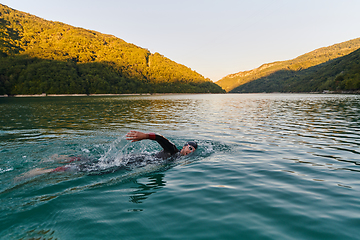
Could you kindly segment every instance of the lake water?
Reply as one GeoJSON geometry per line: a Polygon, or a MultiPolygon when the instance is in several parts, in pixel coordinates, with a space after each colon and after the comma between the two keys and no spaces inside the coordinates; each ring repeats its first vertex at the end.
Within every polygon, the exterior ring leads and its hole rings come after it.
{"type": "Polygon", "coordinates": [[[226,94],[222,95],[176,95],[89,97],[0,98],[0,239],[211,239],[360,239],[360,95],[273,94],[226,94]],[[196,140],[200,146],[196,152],[173,162],[153,162],[107,173],[103,173],[121,163],[126,155],[138,153],[149,155],[161,149],[155,142],[148,140],[132,143],[125,140],[124,136],[130,130],[161,133],[179,147],[189,140],[196,140]],[[65,165],[58,160],[62,155],[79,156],[98,160],[95,171],[76,171],[48,173],[31,177],[30,173],[40,168],[50,169],[65,165]]]}

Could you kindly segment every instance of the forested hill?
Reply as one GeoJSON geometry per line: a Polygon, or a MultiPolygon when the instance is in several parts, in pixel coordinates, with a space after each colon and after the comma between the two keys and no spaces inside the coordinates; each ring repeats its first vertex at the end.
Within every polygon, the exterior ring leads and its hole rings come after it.
{"type": "Polygon", "coordinates": [[[353,52],[360,48],[360,37],[349,41],[318,49],[298,57],[292,60],[275,62],[263,65],[256,69],[229,75],[220,80],[216,83],[229,92],[311,92],[327,90],[337,91],[338,90],[360,90],[360,79],[359,75],[360,71],[359,60],[358,55],[360,51],[353,52]],[[344,66],[343,70],[339,65],[344,66]],[[355,52],[353,55],[348,54],[355,52]]]}
{"type": "Polygon", "coordinates": [[[232,90],[231,92],[242,93],[274,92],[321,92],[325,91],[344,92],[360,92],[360,48],[350,54],[304,70],[297,71],[285,70],[281,70],[273,73],[268,76],[260,78],[242,85],[232,90]]]}
{"type": "Polygon", "coordinates": [[[12,9],[0,3],[0,95],[7,94],[66,94],[81,93],[85,94],[108,93],[158,93],[169,92],[180,93],[184,92],[191,93],[198,93],[211,92],[215,93],[224,92],[219,86],[187,67],[177,63],[157,53],[153,54],[146,49],[128,43],[116,37],[97,32],[75,27],[58,22],[48,21],[32,15],[12,9]]]}

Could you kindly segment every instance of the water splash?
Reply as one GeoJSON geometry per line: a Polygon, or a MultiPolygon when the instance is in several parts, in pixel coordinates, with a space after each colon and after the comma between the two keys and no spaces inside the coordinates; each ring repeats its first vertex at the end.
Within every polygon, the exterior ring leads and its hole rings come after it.
{"type": "Polygon", "coordinates": [[[0,168],[0,174],[7,172],[12,171],[15,169],[11,167],[9,168],[4,168],[6,169],[0,168]]]}

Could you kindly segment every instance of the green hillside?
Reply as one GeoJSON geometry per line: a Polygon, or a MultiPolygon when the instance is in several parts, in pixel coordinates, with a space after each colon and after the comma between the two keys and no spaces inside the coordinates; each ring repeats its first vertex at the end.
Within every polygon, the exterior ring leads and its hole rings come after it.
{"type": "Polygon", "coordinates": [[[217,93],[225,91],[220,87],[184,65],[179,64],[157,53],[153,54],[146,49],[128,43],[116,37],[97,32],[75,27],[58,22],[48,21],[32,15],[12,9],[0,3],[0,94],[60,94],[83,93],[87,94],[98,93],[151,93],[174,92],[200,93],[209,92],[217,93]]]}
{"type": "MultiPolygon", "coordinates": [[[[315,50],[311,52],[300,56],[292,60],[275,62],[273,63],[265,64],[258,68],[250,71],[241,72],[229,75],[220,80],[216,83],[228,92],[296,92],[301,90],[300,86],[298,89],[296,86],[303,83],[296,82],[302,79],[306,79],[305,75],[309,74],[307,77],[319,78],[317,74],[321,75],[322,67],[328,64],[331,64],[333,60],[347,55],[355,51],[360,48],[360,38],[356,39],[315,50]]],[[[321,84],[306,89],[301,91],[317,91],[317,87],[320,87],[321,84]]],[[[326,80],[322,78],[322,81],[331,81],[327,78],[326,80]]]]}
{"type": "Polygon", "coordinates": [[[360,91],[360,48],[348,55],[335,59],[323,64],[299,71],[281,70],[262,78],[244,84],[232,90],[231,92],[244,93],[269,92],[314,92],[333,91],[337,92],[344,91],[360,91]]]}

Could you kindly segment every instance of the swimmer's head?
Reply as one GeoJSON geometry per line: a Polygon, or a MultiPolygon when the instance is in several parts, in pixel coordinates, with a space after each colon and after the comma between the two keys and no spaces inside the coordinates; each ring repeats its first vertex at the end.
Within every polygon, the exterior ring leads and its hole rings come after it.
{"type": "Polygon", "coordinates": [[[190,145],[191,146],[196,150],[198,146],[196,142],[192,141],[187,142],[185,145],[190,145]]]}
{"type": "Polygon", "coordinates": [[[180,154],[184,156],[189,154],[193,152],[197,149],[197,145],[198,146],[196,142],[192,141],[190,141],[186,143],[182,149],[181,148],[180,154]]]}

